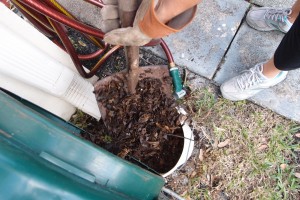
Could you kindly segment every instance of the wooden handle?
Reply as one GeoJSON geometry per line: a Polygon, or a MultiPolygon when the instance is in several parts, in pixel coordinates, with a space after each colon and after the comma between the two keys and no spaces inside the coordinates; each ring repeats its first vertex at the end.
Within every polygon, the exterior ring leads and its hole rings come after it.
{"type": "MultiPolygon", "coordinates": [[[[121,22],[122,27],[128,27],[132,26],[136,12],[139,6],[140,2],[140,0],[118,0],[119,12],[119,14],[121,22]]],[[[125,48],[125,53],[126,61],[128,68],[129,72],[132,70],[137,69],[139,66],[139,47],[135,46],[128,46],[126,47],[125,48]]]]}

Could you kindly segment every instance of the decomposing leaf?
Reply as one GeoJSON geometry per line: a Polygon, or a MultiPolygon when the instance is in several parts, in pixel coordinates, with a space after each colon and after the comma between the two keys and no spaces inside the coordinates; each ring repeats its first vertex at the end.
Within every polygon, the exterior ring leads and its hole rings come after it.
{"type": "Polygon", "coordinates": [[[281,170],[285,170],[287,166],[287,165],[283,163],[283,164],[280,165],[281,170]]]}
{"type": "Polygon", "coordinates": [[[230,143],[230,139],[226,139],[225,141],[221,142],[217,145],[219,147],[217,148],[222,148],[228,146],[230,143]]]}
{"type": "Polygon", "coordinates": [[[258,149],[260,151],[262,151],[268,148],[268,145],[264,144],[263,144],[259,146],[258,149]]]}
{"type": "Polygon", "coordinates": [[[190,178],[194,178],[197,174],[197,172],[195,171],[193,171],[190,177],[190,178]]]}
{"type": "Polygon", "coordinates": [[[83,41],[79,40],[78,42],[81,46],[86,47],[87,46],[83,41]]]}
{"type": "Polygon", "coordinates": [[[125,157],[130,151],[131,150],[126,148],[124,149],[119,153],[118,154],[119,157],[124,158],[125,158],[125,157]]]}
{"type": "Polygon", "coordinates": [[[266,144],[268,143],[268,139],[264,137],[261,138],[261,143],[266,144]]]}
{"type": "Polygon", "coordinates": [[[204,160],[204,150],[202,149],[200,149],[199,154],[199,160],[202,161],[204,160]]]}

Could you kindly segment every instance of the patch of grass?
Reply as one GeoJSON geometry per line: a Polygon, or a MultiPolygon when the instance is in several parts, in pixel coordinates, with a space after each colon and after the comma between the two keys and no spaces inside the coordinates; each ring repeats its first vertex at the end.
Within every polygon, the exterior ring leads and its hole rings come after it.
{"type": "Polygon", "coordinates": [[[192,197],[196,196],[199,198],[197,199],[210,200],[212,199],[211,196],[209,188],[203,187],[199,184],[201,182],[199,177],[198,177],[190,180],[190,185],[188,193],[188,195],[184,197],[187,199],[190,199],[191,195],[192,197]]]}
{"type": "Polygon", "coordinates": [[[295,142],[293,136],[299,128],[299,125],[278,115],[267,109],[262,108],[247,101],[232,102],[221,98],[217,98],[213,89],[207,88],[197,90],[193,92],[191,98],[185,103],[189,109],[194,114],[193,118],[195,127],[200,133],[201,148],[205,149],[205,157],[204,161],[198,163],[200,171],[200,176],[193,180],[190,184],[189,196],[193,199],[210,199],[207,197],[204,198],[204,194],[208,195],[211,199],[218,199],[213,195],[224,190],[230,199],[300,199],[299,188],[300,180],[294,176],[295,171],[299,166],[295,152],[300,150],[299,142],[295,142]],[[214,186],[207,181],[207,176],[212,177],[220,177],[218,184],[214,186]],[[218,148],[216,144],[230,138],[230,144],[223,148],[218,148]],[[201,188],[195,189],[194,185],[202,185],[205,190],[201,188]]]}
{"type": "Polygon", "coordinates": [[[202,114],[207,112],[212,109],[215,104],[216,100],[215,95],[207,88],[200,93],[197,94],[201,95],[201,97],[196,99],[195,104],[195,108],[197,109],[198,113],[198,115],[202,115],[202,114]]]}
{"type": "Polygon", "coordinates": [[[108,135],[104,135],[103,137],[103,141],[106,143],[111,143],[112,141],[112,137],[108,135]]]}
{"type": "Polygon", "coordinates": [[[80,110],[77,109],[75,114],[71,117],[70,122],[76,126],[82,129],[86,129],[88,124],[87,121],[87,120],[91,117],[80,110]]]}

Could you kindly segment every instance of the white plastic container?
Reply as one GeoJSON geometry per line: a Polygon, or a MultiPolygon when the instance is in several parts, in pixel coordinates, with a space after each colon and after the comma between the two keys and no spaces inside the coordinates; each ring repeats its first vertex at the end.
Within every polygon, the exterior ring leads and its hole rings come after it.
{"type": "Polygon", "coordinates": [[[101,117],[95,96],[93,92],[94,88],[91,82],[93,81],[82,78],[76,70],[69,55],[58,47],[32,26],[11,11],[2,4],[0,4],[0,77],[5,77],[0,80],[0,86],[33,103],[66,120],[68,120],[74,112],[76,107],[86,113],[98,119],[101,117]]]}
{"type": "Polygon", "coordinates": [[[180,157],[178,161],[174,167],[169,171],[167,173],[161,174],[164,177],[166,177],[173,173],[175,170],[179,169],[182,165],[186,163],[186,162],[190,157],[192,154],[194,146],[194,137],[191,129],[186,123],[184,124],[183,124],[182,128],[184,136],[184,143],[182,152],[180,157]]]}

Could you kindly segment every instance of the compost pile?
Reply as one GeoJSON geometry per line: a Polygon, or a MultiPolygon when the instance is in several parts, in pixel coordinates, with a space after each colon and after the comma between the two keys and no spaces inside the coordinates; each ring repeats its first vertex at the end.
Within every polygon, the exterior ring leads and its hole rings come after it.
{"type": "Polygon", "coordinates": [[[173,168],[177,162],[181,154],[183,146],[183,134],[180,125],[180,121],[181,117],[176,110],[176,101],[172,98],[167,97],[162,88],[162,83],[159,79],[145,78],[139,81],[137,85],[135,94],[129,95],[126,90],[126,81],[121,78],[117,80],[113,80],[106,86],[95,92],[97,99],[107,109],[104,126],[103,121],[99,123],[99,129],[105,130],[101,133],[97,133],[92,136],[88,133],[84,137],[103,147],[109,151],[125,159],[138,161],[142,163],[157,172],[162,173],[166,172],[173,168]]]}

